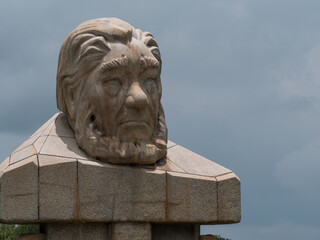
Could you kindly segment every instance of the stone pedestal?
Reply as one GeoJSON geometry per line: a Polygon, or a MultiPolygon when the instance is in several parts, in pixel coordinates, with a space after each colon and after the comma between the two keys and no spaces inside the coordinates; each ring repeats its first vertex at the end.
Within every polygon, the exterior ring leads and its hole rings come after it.
{"type": "Polygon", "coordinates": [[[77,224],[69,223],[48,223],[45,230],[46,232],[46,240],[86,240],[90,239],[99,240],[106,240],[110,239],[109,236],[109,224],[101,223],[75,223],[77,224]]]}
{"type": "Polygon", "coordinates": [[[110,240],[130,240],[134,239],[145,240],[153,240],[152,236],[151,225],[150,223],[140,223],[126,222],[124,223],[116,223],[112,224],[112,232],[110,240]]]}
{"type": "Polygon", "coordinates": [[[9,223],[41,223],[46,225],[47,240],[60,239],[107,239],[112,237],[112,240],[122,239],[185,240],[197,239],[199,232],[199,224],[212,224],[235,223],[239,222],[241,217],[240,192],[240,180],[233,172],[178,145],[169,141],[167,157],[153,165],[141,166],[122,166],[99,162],[87,156],[77,145],[72,131],[69,129],[64,115],[61,113],[56,115],[43,126],[5,160],[0,166],[0,222],[9,223]]]}

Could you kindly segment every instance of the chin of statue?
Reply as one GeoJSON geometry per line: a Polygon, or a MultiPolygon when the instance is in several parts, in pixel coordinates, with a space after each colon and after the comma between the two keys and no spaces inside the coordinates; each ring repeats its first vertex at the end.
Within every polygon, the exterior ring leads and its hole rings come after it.
{"type": "Polygon", "coordinates": [[[116,139],[108,137],[101,137],[99,138],[91,137],[85,140],[83,144],[80,138],[79,146],[86,152],[93,157],[103,162],[106,162],[114,164],[152,164],[166,155],[166,149],[165,144],[154,144],[143,142],[138,142],[134,143],[130,142],[120,142],[119,139],[116,139]]]}
{"type": "Polygon", "coordinates": [[[143,141],[137,142],[121,142],[119,138],[111,137],[84,136],[83,136],[82,137],[76,138],[80,147],[88,154],[94,158],[103,162],[106,162],[114,164],[153,164],[158,160],[166,156],[166,143],[160,140],[154,143],[147,142],[143,141]]]}
{"type": "Polygon", "coordinates": [[[81,149],[93,158],[94,158],[100,161],[115,164],[140,164],[138,165],[152,164],[165,157],[167,152],[166,141],[163,136],[166,136],[166,130],[165,125],[159,124],[157,129],[151,139],[137,139],[130,141],[126,138],[125,140],[120,137],[112,137],[104,136],[97,128],[96,124],[89,123],[86,127],[75,128],[75,134],[76,140],[81,149]]]}

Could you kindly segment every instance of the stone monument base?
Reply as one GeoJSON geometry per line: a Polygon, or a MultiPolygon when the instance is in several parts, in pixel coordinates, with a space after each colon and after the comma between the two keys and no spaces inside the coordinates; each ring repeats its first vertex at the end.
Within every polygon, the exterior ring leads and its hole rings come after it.
{"type": "Polygon", "coordinates": [[[74,239],[145,240],[193,240],[199,238],[199,224],[213,224],[236,223],[241,219],[240,180],[233,172],[181,146],[169,141],[167,156],[155,164],[142,166],[128,165],[122,166],[99,162],[89,157],[78,147],[73,133],[68,126],[64,114],[60,113],[56,115],[51,119],[16,150],[0,165],[0,223],[40,223],[47,240],[74,239]]]}

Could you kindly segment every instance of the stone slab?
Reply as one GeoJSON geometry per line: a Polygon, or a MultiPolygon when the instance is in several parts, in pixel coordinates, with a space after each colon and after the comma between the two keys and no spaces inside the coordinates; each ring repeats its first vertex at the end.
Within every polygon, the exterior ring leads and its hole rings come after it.
{"type": "Polygon", "coordinates": [[[219,223],[235,223],[240,222],[241,218],[241,197],[240,180],[234,173],[230,173],[222,176],[217,177],[218,185],[218,217],[219,223]]]}
{"type": "Polygon", "coordinates": [[[152,224],[152,240],[199,240],[200,230],[200,225],[194,224],[152,224]]]}
{"type": "Polygon", "coordinates": [[[78,169],[80,217],[81,221],[95,221],[99,222],[120,221],[164,221],[165,217],[166,185],[166,175],[164,171],[153,170],[121,166],[117,166],[105,163],[100,163],[89,161],[78,160],[78,169]]]}
{"type": "Polygon", "coordinates": [[[232,172],[228,169],[197,154],[181,146],[177,145],[174,146],[168,149],[167,157],[175,164],[186,172],[192,174],[194,174],[206,176],[212,176],[212,177],[232,172]]]}
{"type": "Polygon", "coordinates": [[[3,171],[8,167],[10,162],[9,163],[10,157],[7,157],[0,165],[0,173],[1,175],[3,171]]]}
{"type": "Polygon", "coordinates": [[[60,113],[54,121],[53,127],[52,127],[50,132],[49,135],[55,136],[66,137],[70,137],[74,138],[74,133],[72,129],[70,128],[65,114],[60,113]]]}
{"type": "Polygon", "coordinates": [[[2,178],[3,172],[4,172],[7,167],[8,169],[10,157],[7,157],[0,165],[0,221],[2,218],[2,213],[1,208],[2,196],[1,192],[2,186],[1,181],[2,183],[2,178]]]}
{"type": "Polygon", "coordinates": [[[77,219],[79,215],[76,202],[76,195],[78,190],[77,181],[77,161],[74,159],[50,156],[43,155],[39,155],[39,164],[40,168],[39,175],[39,220],[42,221],[50,220],[59,221],[77,219]]]}
{"type": "Polygon", "coordinates": [[[90,240],[88,239],[97,240],[109,240],[109,224],[101,223],[47,223],[46,226],[46,240],[90,240]]]}
{"type": "Polygon", "coordinates": [[[151,240],[153,239],[151,229],[151,224],[149,223],[137,223],[128,222],[124,223],[116,223],[112,224],[112,235],[111,240],[135,240],[133,239],[142,240],[151,240]]]}
{"type": "Polygon", "coordinates": [[[55,115],[57,116],[53,119],[51,119],[51,121],[43,131],[42,131],[40,136],[48,136],[50,134],[51,130],[55,123],[55,120],[58,115],[55,115]]]}
{"type": "Polygon", "coordinates": [[[168,139],[167,146],[168,149],[176,145],[177,145],[177,144],[169,140],[168,139]]]}
{"type": "Polygon", "coordinates": [[[158,170],[169,171],[177,172],[181,172],[185,173],[186,172],[171,161],[172,160],[166,159],[162,159],[158,161],[156,165],[156,169],[158,170]]]}
{"type": "Polygon", "coordinates": [[[17,162],[27,158],[31,156],[36,154],[36,151],[32,144],[29,146],[23,149],[12,154],[11,153],[10,160],[10,164],[13,164],[17,162]]]}
{"type": "Polygon", "coordinates": [[[217,182],[215,178],[196,175],[184,174],[186,173],[167,172],[168,192],[167,215],[166,221],[173,222],[195,222],[193,223],[213,222],[217,221],[218,217],[217,210],[217,182]]]}
{"type": "Polygon", "coordinates": [[[32,156],[15,164],[9,166],[3,173],[1,177],[1,219],[6,222],[11,222],[20,223],[38,220],[38,167],[37,156],[32,156]]]}
{"type": "Polygon", "coordinates": [[[81,151],[74,138],[63,137],[49,136],[48,137],[43,146],[39,154],[57,156],[62,157],[77,158],[82,159],[86,159],[86,154],[82,151],[81,151]]]}
{"type": "Polygon", "coordinates": [[[42,147],[44,144],[47,138],[47,136],[42,136],[40,137],[35,141],[33,145],[35,148],[38,154],[41,150],[42,148],[42,147]]]}

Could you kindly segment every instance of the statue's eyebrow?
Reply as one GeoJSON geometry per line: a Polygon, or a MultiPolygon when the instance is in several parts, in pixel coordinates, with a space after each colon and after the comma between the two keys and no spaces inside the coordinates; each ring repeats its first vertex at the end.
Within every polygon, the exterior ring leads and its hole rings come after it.
{"type": "Polygon", "coordinates": [[[99,71],[109,70],[126,66],[128,65],[128,60],[126,56],[124,56],[119,58],[118,58],[110,60],[110,61],[104,63],[103,62],[99,68],[99,71]]]}
{"type": "Polygon", "coordinates": [[[141,57],[140,60],[140,66],[142,69],[151,68],[158,68],[158,69],[160,68],[160,64],[156,59],[149,57],[141,57]]]}

